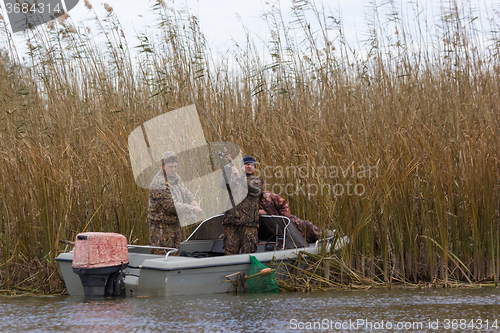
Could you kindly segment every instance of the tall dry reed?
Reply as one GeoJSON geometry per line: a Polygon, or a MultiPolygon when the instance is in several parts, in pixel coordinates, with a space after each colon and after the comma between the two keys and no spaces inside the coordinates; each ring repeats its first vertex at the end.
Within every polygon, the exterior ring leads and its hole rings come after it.
{"type": "MultiPolygon", "coordinates": [[[[289,25],[276,5],[264,16],[271,32],[265,55],[252,39],[224,57],[211,51],[194,16],[179,14],[159,2],[153,6],[160,20],[158,29],[138,36],[141,42],[137,59],[130,53],[119,22],[111,8],[106,18],[95,18],[107,44],[99,46],[88,30],[65,21],[28,31],[26,64],[8,43],[0,64],[0,190],[1,290],[29,288],[50,293],[64,288],[53,258],[64,249],[58,240],[73,239],[79,231],[115,231],[126,235],[130,243],[147,243],[147,192],[135,185],[128,157],[127,136],[137,125],[166,112],[192,103],[181,91],[187,91],[203,105],[225,140],[240,145],[245,153],[254,155],[268,187],[287,199],[295,215],[313,221],[325,229],[337,229],[352,240],[339,256],[342,269],[349,267],[360,280],[413,282],[433,280],[498,281],[500,252],[498,212],[499,140],[499,36],[484,37],[472,9],[453,3],[436,18],[426,16],[415,6],[415,15],[405,13],[390,2],[374,9],[369,19],[370,29],[363,47],[354,46],[343,34],[342,18],[326,12],[311,1],[295,1],[291,11],[295,18],[289,25]],[[318,19],[311,23],[306,12],[318,19]]],[[[208,142],[217,139],[207,120],[201,117],[208,142]]]]}

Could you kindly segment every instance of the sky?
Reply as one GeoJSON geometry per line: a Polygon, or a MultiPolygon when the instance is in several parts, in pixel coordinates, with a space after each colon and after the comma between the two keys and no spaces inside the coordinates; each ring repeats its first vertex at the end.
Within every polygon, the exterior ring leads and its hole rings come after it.
{"type": "MultiPolygon", "coordinates": [[[[247,1],[237,0],[165,0],[168,6],[180,11],[188,9],[190,13],[198,17],[203,33],[211,45],[222,48],[232,45],[234,41],[242,43],[245,39],[244,25],[254,34],[264,34],[268,31],[261,14],[273,4],[281,6],[287,14],[292,4],[291,0],[266,1],[256,0],[247,1]]],[[[142,31],[145,26],[150,25],[156,17],[151,10],[154,1],[149,0],[106,0],[105,2],[112,6],[125,29],[126,35],[134,38],[137,31],[142,31]]],[[[359,9],[368,1],[356,0],[325,0],[316,2],[336,9],[340,6],[350,22],[354,22],[359,18],[358,24],[363,23],[363,18],[359,17],[359,9]]],[[[70,14],[76,22],[93,16],[84,5],[82,0],[70,14]]],[[[97,13],[101,16],[105,14],[104,1],[98,1],[90,0],[97,13]]]]}
{"type": "MultiPolygon", "coordinates": [[[[198,18],[201,28],[212,50],[225,51],[236,43],[245,43],[245,26],[255,38],[265,40],[269,31],[262,16],[263,12],[273,6],[281,6],[284,14],[288,14],[292,5],[292,0],[254,0],[250,1],[232,0],[165,0],[168,6],[185,13],[187,9],[190,14],[198,18]]],[[[154,29],[157,16],[152,10],[154,0],[108,0],[102,1],[88,0],[94,9],[90,11],[85,5],[84,0],[80,0],[76,7],[69,11],[71,19],[76,26],[87,26],[91,27],[95,25],[92,21],[96,14],[103,19],[106,15],[105,3],[112,7],[122,26],[130,46],[138,45],[137,34],[147,29],[154,29]]],[[[341,9],[346,30],[353,33],[355,28],[365,28],[362,10],[368,1],[354,0],[316,0],[317,5],[322,5],[336,13],[341,9]]],[[[18,49],[25,49],[26,39],[22,31],[12,35],[18,49]]],[[[5,6],[2,5],[2,14],[5,18],[5,6]]],[[[289,16],[284,19],[291,21],[293,17],[289,16]]]]}
{"type": "MultiPolygon", "coordinates": [[[[245,45],[245,26],[252,35],[252,40],[264,43],[269,39],[269,29],[261,15],[273,6],[280,6],[286,22],[290,22],[295,19],[290,14],[293,0],[172,0],[164,0],[168,7],[184,13],[188,10],[190,14],[198,18],[201,28],[211,50],[222,54],[237,43],[245,45]]],[[[157,16],[152,9],[155,0],[89,0],[94,10],[89,10],[85,5],[84,0],[80,0],[76,7],[69,12],[71,19],[76,26],[95,26],[94,18],[96,14],[102,19],[106,16],[105,2],[112,7],[124,30],[130,49],[134,53],[134,46],[140,44],[136,36],[147,29],[151,31],[155,29],[157,16]]],[[[366,13],[373,13],[373,5],[383,6],[386,11],[389,0],[315,0],[316,6],[323,6],[326,12],[341,17],[346,37],[350,45],[359,46],[366,38],[368,29],[366,13]]],[[[410,17],[415,17],[416,13],[411,11],[415,8],[410,4],[418,2],[420,11],[429,17],[437,17],[440,6],[449,6],[450,0],[393,0],[392,2],[410,17]]],[[[500,0],[457,0],[462,3],[469,3],[480,10],[485,11],[490,15],[500,17],[500,0]]],[[[26,39],[22,31],[13,35],[16,46],[21,54],[27,51],[26,39]]],[[[2,14],[5,18],[5,6],[2,5],[2,14]]]]}

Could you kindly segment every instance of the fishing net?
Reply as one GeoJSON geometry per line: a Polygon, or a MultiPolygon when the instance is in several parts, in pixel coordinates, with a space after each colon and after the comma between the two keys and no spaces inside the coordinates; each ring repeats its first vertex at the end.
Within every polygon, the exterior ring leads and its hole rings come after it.
{"type": "Polygon", "coordinates": [[[247,277],[246,282],[248,286],[247,291],[249,293],[276,292],[278,292],[278,286],[275,280],[275,270],[272,270],[263,264],[256,258],[254,256],[250,255],[251,264],[249,272],[247,277]]]}

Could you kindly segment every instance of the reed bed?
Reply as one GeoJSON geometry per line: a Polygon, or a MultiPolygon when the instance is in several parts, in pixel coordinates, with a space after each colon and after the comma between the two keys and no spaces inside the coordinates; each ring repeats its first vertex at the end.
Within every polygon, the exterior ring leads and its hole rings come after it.
{"type": "MultiPolygon", "coordinates": [[[[65,289],[53,258],[66,249],[58,240],[73,240],[79,231],[110,231],[124,233],[130,243],[146,244],[149,238],[146,221],[147,191],[135,185],[128,155],[127,136],[133,129],[158,115],[192,103],[182,91],[190,93],[208,112],[225,141],[236,143],[248,154],[255,156],[267,186],[288,200],[294,214],[350,237],[350,243],[339,253],[310,258],[305,266],[288,267],[293,274],[282,280],[282,285],[294,290],[351,286],[389,286],[396,281],[417,286],[442,281],[446,285],[460,282],[497,284],[500,272],[499,219],[499,103],[500,41],[495,33],[485,34],[481,30],[499,31],[495,20],[475,20],[475,9],[453,1],[435,17],[423,15],[417,4],[407,13],[390,2],[374,8],[363,46],[355,45],[344,37],[341,16],[326,12],[312,1],[295,1],[290,10],[295,20],[288,24],[278,6],[270,7],[264,17],[271,31],[264,55],[249,34],[248,42],[223,55],[211,51],[195,17],[172,10],[160,1],[153,5],[159,19],[159,27],[140,36],[139,56],[132,56],[115,13],[108,5],[108,16],[94,20],[107,44],[99,45],[89,30],[63,17],[56,23],[38,27],[27,32],[28,55],[18,54],[2,20],[6,38],[0,62],[0,242],[0,289],[56,293],[65,289]],[[325,261],[331,271],[325,279],[325,261]],[[492,26],[481,27],[483,21],[492,26]]],[[[207,142],[218,140],[206,118],[201,117],[207,142]]]]}

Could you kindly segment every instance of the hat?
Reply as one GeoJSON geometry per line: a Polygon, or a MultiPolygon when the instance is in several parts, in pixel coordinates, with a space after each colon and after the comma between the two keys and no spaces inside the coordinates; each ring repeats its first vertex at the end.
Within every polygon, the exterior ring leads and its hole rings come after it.
{"type": "Polygon", "coordinates": [[[242,168],[245,164],[249,163],[253,163],[256,167],[256,160],[251,156],[246,156],[242,158],[241,166],[242,168]]]}
{"type": "Polygon", "coordinates": [[[163,154],[162,159],[163,164],[178,162],[178,158],[174,151],[168,151],[163,154]]]}

